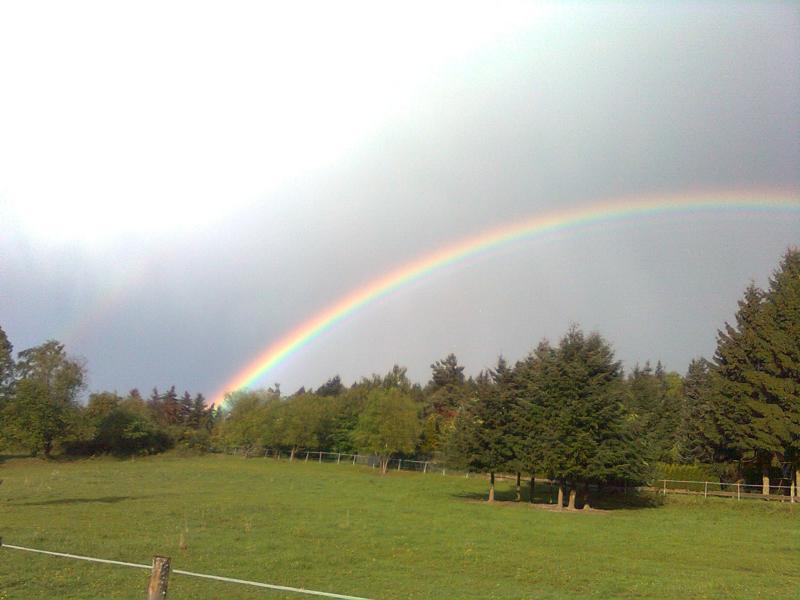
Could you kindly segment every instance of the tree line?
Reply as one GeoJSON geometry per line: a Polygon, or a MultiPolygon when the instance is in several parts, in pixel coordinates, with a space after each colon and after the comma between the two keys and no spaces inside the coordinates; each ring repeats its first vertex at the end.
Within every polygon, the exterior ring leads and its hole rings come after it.
{"type": "Polygon", "coordinates": [[[73,401],[82,384],[82,365],[63,354],[63,346],[54,341],[20,353],[14,362],[10,345],[0,329],[0,401],[6,438],[49,454],[55,441],[83,452],[155,452],[177,444],[192,447],[282,448],[292,459],[301,449],[379,455],[383,472],[391,457],[437,458],[456,466],[490,473],[507,472],[528,475],[542,474],[560,482],[560,491],[573,505],[586,499],[591,484],[641,482],[650,477],[657,462],[712,465],[722,480],[762,480],[767,494],[770,479],[796,479],[800,458],[800,250],[791,249],[786,252],[764,291],[751,284],[740,300],[734,321],[718,331],[714,358],[694,358],[685,374],[667,371],[660,363],[637,365],[626,374],[605,337],[572,326],[556,344],[542,339],[528,355],[512,364],[501,356],[493,367],[469,378],[453,353],[432,363],[430,380],[424,385],[409,381],[405,368],[396,366],[386,374],[368,376],[346,387],[337,375],[318,388],[283,395],[278,387],[230,392],[222,409],[207,410],[201,396],[176,396],[174,389],[144,400],[134,391],[124,398],[105,392],[90,395],[88,406],[80,407],[73,401]],[[62,423],[54,427],[30,423],[62,423]]]}
{"type": "Polygon", "coordinates": [[[136,388],[123,397],[114,392],[91,393],[86,404],[78,402],[79,394],[85,389],[86,371],[83,361],[67,355],[63,344],[53,340],[19,352],[17,360],[13,359],[13,348],[4,331],[0,328],[0,439],[4,446],[50,456],[57,445],[62,452],[73,454],[89,454],[108,453],[118,455],[161,452],[174,447],[203,449],[209,446],[217,412],[207,407],[203,394],[192,395],[187,391],[180,397],[173,386],[163,394],[155,388],[146,400],[136,388]]]}

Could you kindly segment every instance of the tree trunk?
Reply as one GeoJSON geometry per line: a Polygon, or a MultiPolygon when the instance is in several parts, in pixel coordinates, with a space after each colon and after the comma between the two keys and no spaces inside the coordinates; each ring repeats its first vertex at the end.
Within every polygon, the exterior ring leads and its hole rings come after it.
{"type": "Polygon", "coordinates": [[[52,440],[45,440],[43,449],[45,457],[49,458],[52,450],[53,444],[52,440]]]}
{"type": "Polygon", "coordinates": [[[382,458],[380,459],[381,463],[381,472],[384,476],[387,472],[388,468],[388,458],[382,458]]]}
{"type": "Polygon", "coordinates": [[[799,469],[795,471],[795,492],[798,497],[800,497],[800,469],[799,469]]]}
{"type": "Polygon", "coordinates": [[[521,500],[521,473],[517,471],[516,476],[516,502],[520,502],[521,500]]]}
{"type": "Polygon", "coordinates": [[[532,505],[534,502],[534,496],[535,480],[535,476],[532,474],[530,478],[529,491],[529,501],[532,505]]]}
{"type": "Polygon", "coordinates": [[[289,461],[292,462],[294,459],[296,452],[297,449],[296,446],[293,446],[291,450],[290,455],[289,461]]]}
{"type": "Polygon", "coordinates": [[[769,466],[765,465],[762,468],[762,495],[768,496],[770,492],[769,466]]]}
{"type": "Polygon", "coordinates": [[[568,510],[575,510],[576,490],[576,484],[572,484],[569,491],[568,510]]]}
{"type": "Polygon", "coordinates": [[[558,482],[557,498],[557,502],[558,510],[563,510],[564,494],[564,486],[562,481],[558,482]]]}
{"type": "Polygon", "coordinates": [[[488,501],[490,503],[494,502],[495,488],[495,476],[494,472],[490,472],[490,485],[488,501]]]}

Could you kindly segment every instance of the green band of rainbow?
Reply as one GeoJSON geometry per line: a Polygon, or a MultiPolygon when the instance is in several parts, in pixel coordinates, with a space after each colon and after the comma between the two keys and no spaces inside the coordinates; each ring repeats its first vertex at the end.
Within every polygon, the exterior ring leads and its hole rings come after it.
{"type": "Polygon", "coordinates": [[[778,191],[752,192],[706,192],[701,194],[657,196],[645,198],[608,201],[534,217],[530,219],[495,228],[446,246],[414,260],[379,277],[352,291],[295,328],[274,342],[226,383],[213,397],[213,404],[222,403],[226,392],[238,390],[252,385],[278,364],[354,311],[425,275],[488,249],[531,236],[577,228],[608,221],[675,213],[730,211],[761,212],[800,212],[800,194],[778,191]]]}

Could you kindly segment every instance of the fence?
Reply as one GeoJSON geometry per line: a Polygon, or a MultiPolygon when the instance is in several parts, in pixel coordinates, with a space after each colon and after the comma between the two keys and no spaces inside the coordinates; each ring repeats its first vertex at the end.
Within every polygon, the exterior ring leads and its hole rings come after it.
{"type": "Polygon", "coordinates": [[[653,482],[649,489],[664,495],[673,494],[695,495],[736,498],[737,500],[748,499],[786,501],[794,503],[800,494],[793,483],[789,485],[769,485],[769,494],[763,494],[763,486],[756,484],[747,484],[739,482],[733,482],[727,483],[723,482],[693,481],[661,479],[653,482]]]}
{"type": "Polygon", "coordinates": [[[169,557],[154,556],[152,565],[141,564],[45,550],[7,544],[0,537],[0,549],[8,549],[72,559],[133,568],[146,569],[151,571],[151,575],[148,585],[147,596],[148,600],[162,600],[167,596],[168,581],[170,573],[243,585],[312,596],[319,596],[344,600],[370,600],[366,598],[341,594],[245,580],[234,578],[175,569],[170,569],[170,561],[169,557]]]}
{"type": "MultiPolygon", "coordinates": [[[[296,453],[294,457],[294,461],[361,465],[376,468],[380,468],[380,458],[376,455],[367,455],[304,450],[296,453]]],[[[441,463],[434,461],[424,461],[401,458],[393,458],[388,461],[387,470],[401,471],[399,470],[445,475],[450,474],[468,477],[475,474],[468,471],[452,469],[441,463]]],[[[291,455],[284,451],[273,449],[246,449],[235,447],[226,449],[225,453],[250,457],[262,456],[266,458],[283,459],[289,459],[291,455]]]]}
{"type": "MultiPolygon", "coordinates": [[[[704,497],[730,497],[738,500],[747,499],[786,501],[793,503],[800,500],[800,490],[793,485],[769,485],[770,495],[762,494],[763,485],[736,482],[728,483],[722,482],[657,479],[648,485],[621,489],[654,492],[665,495],[669,494],[700,495],[704,497]]],[[[365,455],[304,450],[295,454],[294,461],[362,465],[376,468],[380,467],[380,458],[375,455],[365,455]]],[[[448,469],[444,464],[433,461],[423,461],[400,458],[389,459],[388,470],[401,470],[444,475],[477,476],[486,476],[486,474],[448,469]]],[[[276,459],[289,458],[289,453],[276,449],[256,449],[228,448],[226,452],[234,455],[271,457],[276,459]]],[[[496,474],[496,479],[515,479],[514,475],[496,474]]],[[[537,477],[535,481],[547,484],[552,483],[549,479],[541,479],[537,477]]]]}

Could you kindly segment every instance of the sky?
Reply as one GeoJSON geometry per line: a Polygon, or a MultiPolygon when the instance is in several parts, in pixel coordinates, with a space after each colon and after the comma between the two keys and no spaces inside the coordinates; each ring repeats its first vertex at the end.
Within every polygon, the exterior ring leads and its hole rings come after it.
{"type": "MultiPolygon", "coordinates": [[[[87,363],[88,391],[168,388],[214,396],[277,340],[350,293],[398,267],[483,231],[601,202],[656,197],[678,201],[716,192],[800,199],[800,9],[794,2],[486,3],[34,2],[0,4],[0,323],[17,351],[55,338],[87,363]]],[[[494,364],[499,354],[515,362],[545,337],[556,341],[572,323],[607,337],[627,369],[650,359],[682,373],[694,356],[713,356],[717,330],[732,319],[744,288],[752,281],[763,287],[788,246],[800,244],[800,211],[721,210],[644,216],[526,237],[437,270],[358,308],[261,375],[252,385],[280,384],[283,392],[320,385],[337,373],[347,383],[401,364],[414,381],[427,382],[431,363],[453,351],[471,375],[494,364]]]]}

